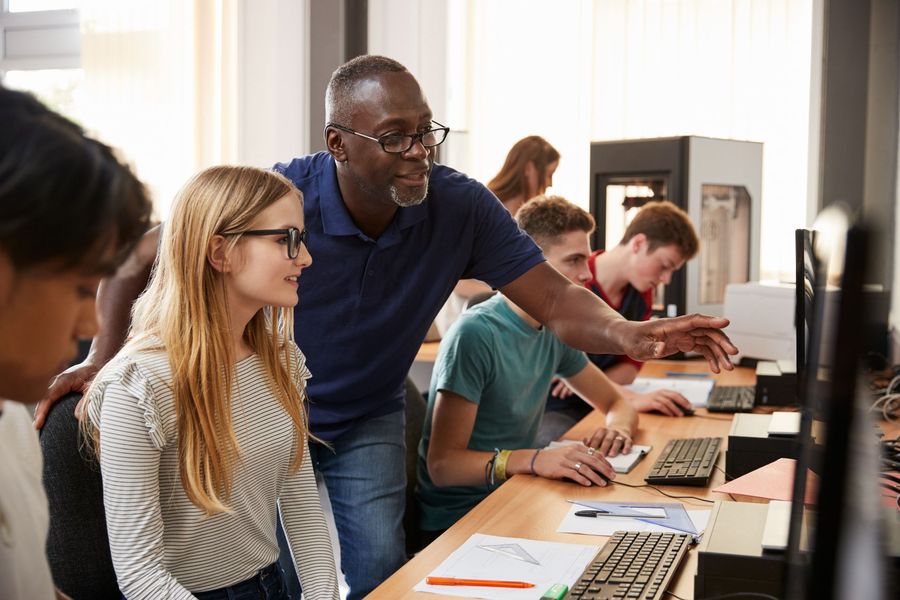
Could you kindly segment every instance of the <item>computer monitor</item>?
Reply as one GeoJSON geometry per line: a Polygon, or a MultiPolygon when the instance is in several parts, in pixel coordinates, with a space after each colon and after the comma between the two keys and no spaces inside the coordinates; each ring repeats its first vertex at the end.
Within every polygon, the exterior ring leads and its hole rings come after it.
{"type": "Polygon", "coordinates": [[[866,228],[854,224],[845,208],[833,207],[822,212],[815,224],[812,308],[805,359],[806,381],[792,502],[787,556],[788,568],[784,598],[824,599],[841,597],[840,545],[846,542],[847,525],[860,518],[855,505],[866,490],[857,488],[851,493],[846,492],[861,449],[857,444],[851,445],[852,431],[862,422],[857,406],[857,376],[864,348],[863,326],[865,318],[863,286],[869,237],[866,228]],[[819,488],[811,490],[811,504],[805,504],[808,469],[812,471],[819,488]]]}

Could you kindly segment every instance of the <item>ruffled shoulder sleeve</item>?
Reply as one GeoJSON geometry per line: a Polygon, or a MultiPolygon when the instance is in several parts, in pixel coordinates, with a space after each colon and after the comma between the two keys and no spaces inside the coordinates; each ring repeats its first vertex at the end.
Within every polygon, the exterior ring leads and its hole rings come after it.
{"type": "Polygon", "coordinates": [[[173,436],[174,431],[169,431],[174,424],[173,417],[174,406],[171,389],[166,382],[170,379],[166,375],[169,371],[167,357],[163,352],[154,354],[124,355],[115,358],[102,370],[90,389],[88,397],[88,408],[90,420],[102,428],[102,412],[104,404],[112,404],[129,411],[140,411],[150,439],[157,449],[162,450],[173,436]],[[171,410],[166,409],[171,404],[171,410]]]}
{"type": "Polygon", "coordinates": [[[295,343],[290,342],[290,350],[292,358],[292,376],[294,384],[303,392],[305,397],[306,382],[313,376],[307,366],[305,357],[295,343]]]}

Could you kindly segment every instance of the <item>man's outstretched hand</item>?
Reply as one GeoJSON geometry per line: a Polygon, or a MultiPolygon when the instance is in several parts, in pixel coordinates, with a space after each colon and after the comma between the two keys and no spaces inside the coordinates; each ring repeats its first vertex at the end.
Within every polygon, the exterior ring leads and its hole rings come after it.
{"type": "Polygon", "coordinates": [[[685,316],[640,322],[629,322],[632,334],[626,346],[627,355],[642,361],[668,356],[680,352],[697,352],[705,357],[714,373],[719,373],[722,369],[729,370],[734,368],[728,356],[737,354],[738,350],[731,342],[722,330],[729,324],[728,319],[695,314],[685,316]]]}
{"type": "MultiPolygon", "coordinates": [[[[84,392],[100,369],[91,362],[86,361],[70,367],[54,378],[44,398],[40,400],[36,408],[34,423],[35,429],[41,429],[53,405],[64,396],[72,392],[84,392]]],[[[83,399],[78,402],[75,410],[76,416],[80,416],[83,399]]]]}

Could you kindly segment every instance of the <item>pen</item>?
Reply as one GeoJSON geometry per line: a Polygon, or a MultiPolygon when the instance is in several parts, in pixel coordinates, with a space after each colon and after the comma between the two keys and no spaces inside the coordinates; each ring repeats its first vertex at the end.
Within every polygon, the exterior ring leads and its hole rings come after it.
{"type": "Polygon", "coordinates": [[[638,520],[649,519],[665,519],[668,517],[652,515],[617,514],[602,510],[581,510],[574,512],[575,516],[584,517],[602,517],[606,516],[613,517],[618,517],[633,518],[638,520]]]}
{"type": "Polygon", "coordinates": [[[426,584],[433,585],[450,585],[471,586],[492,587],[515,588],[530,588],[535,586],[535,584],[518,581],[488,580],[455,578],[449,577],[426,577],[426,584]]]}
{"type": "Polygon", "coordinates": [[[677,372],[669,371],[665,373],[666,377],[690,377],[705,378],[709,378],[709,374],[700,372],[677,372]]]}

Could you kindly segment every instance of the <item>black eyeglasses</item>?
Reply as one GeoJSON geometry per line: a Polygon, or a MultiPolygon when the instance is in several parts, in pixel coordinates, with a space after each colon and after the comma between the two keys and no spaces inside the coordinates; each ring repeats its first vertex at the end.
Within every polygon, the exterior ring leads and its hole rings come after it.
{"type": "Polygon", "coordinates": [[[335,123],[328,123],[325,128],[326,130],[330,127],[379,143],[385,152],[392,154],[401,154],[410,150],[417,141],[421,141],[424,147],[429,148],[437,146],[444,142],[450,129],[432,120],[438,127],[422,132],[410,135],[400,134],[391,134],[376,138],[335,123]]]}
{"type": "Polygon", "coordinates": [[[308,231],[305,229],[301,231],[295,227],[284,229],[270,229],[250,230],[234,232],[227,232],[222,235],[242,235],[255,236],[278,235],[285,236],[285,241],[287,245],[287,250],[288,258],[292,260],[296,258],[299,254],[301,243],[308,246],[308,231]]]}

